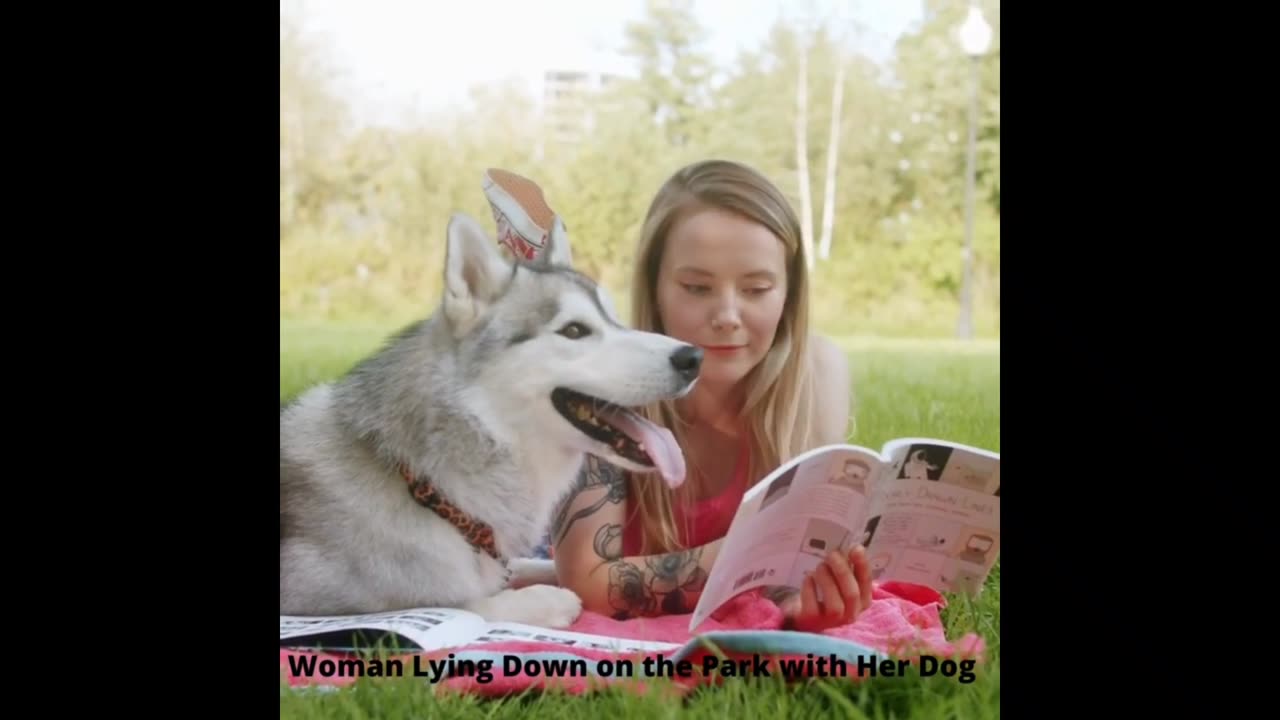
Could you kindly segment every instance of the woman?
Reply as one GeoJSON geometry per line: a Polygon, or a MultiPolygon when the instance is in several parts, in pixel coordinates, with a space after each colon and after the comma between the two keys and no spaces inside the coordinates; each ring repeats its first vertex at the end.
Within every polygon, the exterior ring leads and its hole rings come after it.
{"type": "MultiPolygon", "coordinates": [[[[646,477],[635,477],[593,457],[552,523],[551,538],[559,581],[582,597],[584,608],[619,618],[692,612],[743,493],[781,463],[815,446],[845,441],[849,427],[849,372],[843,353],[829,341],[809,334],[808,321],[808,280],[798,218],[780,191],[757,171],[737,163],[711,159],[681,168],[661,187],[648,210],[636,254],[632,293],[632,326],[663,333],[704,348],[700,381],[686,398],[648,409],[648,418],[672,430],[686,456],[687,480],[677,491],[646,477]]],[[[799,593],[771,593],[791,628],[812,632],[852,622],[871,602],[871,579],[861,546],[846,555],[835,552],[807,576],[799,593]]],[[[536,253],[547,229],[530,218],[551,216],[536,185],[509,172],[490,170],[484,185],[498,221],[500,242],[523,254],[536,253]],[[525,242],[510,242],[515,233],[525,242]]]]}

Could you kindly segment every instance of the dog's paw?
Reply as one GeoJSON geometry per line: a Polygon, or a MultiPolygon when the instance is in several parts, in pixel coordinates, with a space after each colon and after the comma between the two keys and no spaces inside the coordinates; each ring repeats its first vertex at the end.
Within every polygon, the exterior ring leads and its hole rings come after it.
{"type": "Polygon", "coordinates": [[[550,585],[536,584],[516,590],[506,589],[492,596],[470,602],[464,608],[480,615],[488,622],[507,622],[531,625],[553,629],[563,628],[573,623],[581,613],[581,599],[570,590],[550,585]]]}
{"type": "Polygon", "coordinates": [[[516,591],[518,600],[527,610],[529,619],[524,622],[528,624],[555,629],[568,627],[580,616],[582,603],[578,595],[569,589],[548,585],[540,584],[526,587],[516,591]]]}

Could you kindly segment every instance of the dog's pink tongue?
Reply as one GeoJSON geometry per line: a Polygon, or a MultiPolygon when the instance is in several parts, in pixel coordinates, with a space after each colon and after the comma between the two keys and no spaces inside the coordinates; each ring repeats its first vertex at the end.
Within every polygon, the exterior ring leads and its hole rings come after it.
{"type": "Polygon", "coordinates": [[[684,458],[673,435],[668,429],[660,427],[649,421],[633,413],[622,411],[614,411],[607,414],[604,419],[616,428],[626,434],[641,445],[654,463],[656,468],[670,488],[679,487],[685,480],[686,470],[684,458]]]}

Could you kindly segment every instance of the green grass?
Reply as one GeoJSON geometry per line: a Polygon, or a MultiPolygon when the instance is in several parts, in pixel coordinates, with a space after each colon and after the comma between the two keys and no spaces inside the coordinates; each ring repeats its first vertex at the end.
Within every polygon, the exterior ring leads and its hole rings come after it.
{"type": "MultiPolygon", "coordinates": [[[[987,640],[986,662],[978,668],[976,682],[966,684],[944,677],[875,678],[856,683],[832,680],[784,686],[775,678],[727,680],[722,687],[701,689],[684,700],[640,697],[615,688],[585,697],[569,697],[553,692],[499,700],[484,700],[471,696],[435,696],[431,685],[419,678],[361,679],[354,687],[331,693],[281,693],[281,717],[517,717],[523,719],[570,720],[595,717],[666,718],[677,712],[694,718],[807,716],[835,711],[842,717],[877,719],[900,718],[998,718],[1000,714],[1000,568],[997,564],[982,594],[974,599],[951,595],[942,614],[949,640],[974,631],[987,640]]],[[[999,451],[999,343],[966,343],[837,338],[849,357],[854,386],[853,411],[857,423],[851,441],[874,448],[900,435],[940,437],[999,451]]],[[[310,384],[337,376],[379,345],[394,328],[317,326],[281,321],[281,401],[287,400],[310,384]]]]}

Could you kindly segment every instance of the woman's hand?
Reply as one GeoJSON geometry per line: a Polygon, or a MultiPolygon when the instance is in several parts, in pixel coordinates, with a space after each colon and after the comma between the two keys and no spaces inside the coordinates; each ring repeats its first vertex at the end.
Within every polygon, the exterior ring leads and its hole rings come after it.
{"type": "Polygon", "coordinates": [[[817,632],[854,622],[860,613],[871,605],[872,587],[869,567],[863,547],[859,544],[846,555],[838,551],[831,552],[821,564],[806,576],[800,592],[779,603],[784,615],[784,627],[804,632],[817,632]]]}

